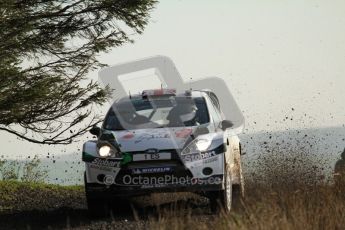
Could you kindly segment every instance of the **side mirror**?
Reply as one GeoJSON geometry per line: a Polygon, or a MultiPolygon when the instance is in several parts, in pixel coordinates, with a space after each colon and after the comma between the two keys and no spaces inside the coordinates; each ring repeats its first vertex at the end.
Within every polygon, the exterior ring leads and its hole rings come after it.
{"type": "Polygon", "coordinates": [[[223,120],[221,123],[221,129],[223,130],[227,130],[225,129],[230,128],[234,125],[233,124],[231,121],[227,120],[223,120]]]}
{"type": "Polygon", "coordinates": [[[99,136],[101,132],[101,129],[97,126],[93,126],[90,130],[89,132],[93,135],[99,136]]]}

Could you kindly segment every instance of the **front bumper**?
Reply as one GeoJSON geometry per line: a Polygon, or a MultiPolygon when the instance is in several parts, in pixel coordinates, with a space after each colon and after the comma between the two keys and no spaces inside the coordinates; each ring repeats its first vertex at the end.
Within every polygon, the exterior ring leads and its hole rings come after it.
{"type": "Polygon", "coordinates": [[[108,159],[96,158],[86,162],[86,170],[85,187],[88,196],[130,196],[139,195],[157,192],[201,192],[214,191],[223,189],[224,153],[217,154],[205,154],[205,158],[183,163],[180,159],[174,157],[170,160],[131,162],[124,165],[121,163],[121,159],[108,159]]]}
{"type": "Polygon", "coordinates": [[[208,180],[212,180],[216,183],[209,183],[204,179],[192,182],[193,183],[171,184],[157,184],[135,185],[120,185],[116,184],[108,185],[96,183],[86,183],[85,186],[86,193],[88,197],[95,198],[100,198],[123,197],[137,196],[144,195],[153,193],[170,192],[195,192],[199,193],[211,191],[218,191],[223,189],[222,183],[223,179],[223,175],[215,175],[208,178],[208,180]]]}

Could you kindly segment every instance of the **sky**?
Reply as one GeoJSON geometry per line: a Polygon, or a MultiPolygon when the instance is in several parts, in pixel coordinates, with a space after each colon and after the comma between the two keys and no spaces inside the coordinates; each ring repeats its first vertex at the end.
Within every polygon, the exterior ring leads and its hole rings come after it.
{"type": "MultiPolygon", "coordinates": [[[[183,1],[161,1],[154,12],[150,23],[143,35],[137,38],[135,44],[126,45],[102,56],[101,60],[110,65],[160,54],[170,57],[175,63],[181,74],[186,80],[209,76],[217,76],[224,79],[245,115],[249,129],[253,131],[264,130],[280,130],[279,122],[272,125],[272,121],[281,121],[287,116],[294,116],[302,121],[289,124],[297,128],[340,126],[345,124],[345,64],[345,2],[333,0],[329,1],[307,0],[217,1],[187,0],[183,1]]],[[[97,72],[91,75],[97,80],[97,72]]]]}
{"type": "MultiPolygon", "coordinates": [[[[152,12],[150,22],[142,35],[133,35],[135,43],[122,46],[99,56],[101,62],[111,65],[157,55],[169,56],[174,62],[183,78],[187,80],[210,76],[216,76],[224,79],[242,111],[246,121],[245,132],[252,133],[268,130],[272,132],[289,128],[300,129],[344,126],[345,120],[345,1],[341,0],[225,0],[181,0],[177,1],[162,0],[152,12]]],[[[42,154],[58,150],[63,153],[76,151],[83,146],[81,142],[68,146],[61,147],[43,146],[27,143],[1,131],[0,136],[4,147],[0,154],[6,153],[12,156],[24,156],[35,153],[42,154]]],[[[89,74],[89,79],[98,80],[98,71],[89,74]]],[[[92,137],[87,134],[84,139],[92,137]]],[[[101,111],[108,109],[106,105],[101,111]]]]}

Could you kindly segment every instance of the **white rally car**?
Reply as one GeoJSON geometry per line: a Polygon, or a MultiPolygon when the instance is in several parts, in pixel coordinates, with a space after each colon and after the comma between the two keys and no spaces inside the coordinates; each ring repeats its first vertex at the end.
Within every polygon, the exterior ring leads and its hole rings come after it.
{"type": "Polygon", "coordinates": [[[239,138],[231,130],[232,122],[224,119],[217,96],[209,90],[191,90],[177,94],[175,90],[169,89],[159,89],[157,90],[145,90],[141,94],[129,96],[115,102],[109,110],[101,128],[97,127],[92,128],[90,132],[98,137],[96,141],[88,141],[84,143],[82,157],[86,167],[85,178],[85,186],[87,202],[89,211],[94,214],[105,214],[110,204],[120,207],[131,196],[150,194],[154,192],[173,192],[188,191],[204,195],[210,199],[211,208],[218,211],[220,207],[229,212],[232,205],[232,200],[240,198],[244,193],[243,179],[240,159],[241,151],[239,138]]]}

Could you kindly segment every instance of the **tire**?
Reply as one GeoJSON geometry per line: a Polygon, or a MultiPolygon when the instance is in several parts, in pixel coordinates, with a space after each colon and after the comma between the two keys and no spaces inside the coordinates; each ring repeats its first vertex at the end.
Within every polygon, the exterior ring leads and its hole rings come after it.
{"type": "MultiPolygon", "coordinates": [[[[245,181],[243,175],[242,165],[241,158],[240,159],[240,164],[239,162],[240,169],[239,167],[240,179],[240,183],[239,187],[240,191],[240,196],[243,200],[245,196],[245,181]]],[[[240,148],[240,156],[242,155],[242,151],[241,142],[239,146],[240,148]]]]}
{"type": "Polygon", "coordinates": [[[240,211],[242,208],[243,207],[242,202],[243,199],[241,185],[233,185],[232,191],[233,189],[232,196],[232,210],[236,212],[240,211]]]}
{"type": "Polygon", "coordinates": [[[112,215],[117,216],[127,216],[131,214],[134,208],[134,206],[130,201],[128,197],[118,197],[111,200],[111,211],[112,215]]]}
{"type": "Polygon", "coordinates": [[[88,184],[86,178],[86,173],[84,173],[84,182],[85,190],[86,202],[88,211],[88,215],[93,218],[95,218],[108,217],[110,213],[110,207],[106,200],[100,198],[96,198],[90,197],[90,195],[87,188],[88,184]]]}
{"type": "MultiPolygon", "coordinates": [[[[232,206],[235,211],[238,211],[242,209],[243,205],[243,200],[245,196],[245,183],[242,171],[242,166],[240,161],[239,166],[239,168],[240,184],[234,184],[233,187],[232,206]]],[[[241,152],[241,147],[240,150],[241,152]]]]}
{"type": "Polygon", "coordinates": [[[105,200],[101,199],[89,198],[87,194],[86,196],[86,199],[87,203],[88,213],[90,217],[95,218],[109,217],[110,213],[110,207],[108,203],[105,200]]]}
{"type": "Polygon", "coordinates": [[[231,209],[232,203],[232,190],[231,173],[230,169],[226,166],[225,165],[224,180],[224,190],[223,190],[212,192],[210,199],[210,203],[211,211],[216,214],[223,210],[225,213],[229,213],[231,209]]]}
{"type": "Polygon", "coordinates": [[[115,198],[107,200],[90,198],[86,197],[87,203],[88,212],[90,217],[98,218],[107,217],[111,217],[127,215],[131,214],[133,208],[128,198],[115,198]]]}
{"type": "Polygon", "coordinates": [[[92,218],[98,218],[122,215],[128,213],[130,213],[132,207],[128,197],[108,198],[110,199],[95,198],[91,196],[92,195],[88,193],[87,185],[88,186],[86,179],[86,174],[85,172],[84,177],[85,191],[87,207],[89,216],[92,218]]]}

